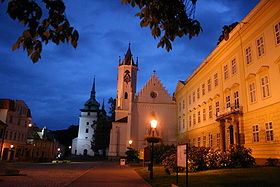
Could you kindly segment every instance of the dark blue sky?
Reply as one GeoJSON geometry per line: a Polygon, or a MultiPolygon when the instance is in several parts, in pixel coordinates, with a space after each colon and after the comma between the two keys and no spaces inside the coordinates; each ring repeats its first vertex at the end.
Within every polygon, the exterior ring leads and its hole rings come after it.
{"type": "Polygon", "coordinates": [[[139,19],[134,16],[137,10],[125,5],[121,5],[119,0],[67,0],[65,4],[67,17],[75,28],[79,31],[80,37],[77,49],[65,44],[57,46],[51,43],[43,47],[42,59],[34,65],[22,49],[12,51],[11,47],[25,27],[12,20],[5,14],[6,4],[0,4],[0,98],[6,98],[24,100],[32,111],[33,121],[41,127],[46,126],[50,129],[64,129],[73,124],[78,124],[80,109],[89,97],[94,74],[96,78],[97,100],[101,103],[103,98],[106,102],[109,97],[116,97],[116,85],[118,56],[123,57],[130,41],[134,58],[139,57],[138,85],[137,90],[141,89],[150,77],[154,69],[158,76],[171,95],[174,91],[178,80],[185,80],[191,73],[215,47],[223,26],[243,19],[256,4],[259,0],[197,0],[196,17],[201,23],[203,31],[198,37],[191,40],[185,37],[176,40],[173,44],[173,49],[170,53],[156,47],[158,41],[153,39],[148,29],[139,27],[139,19]]]}

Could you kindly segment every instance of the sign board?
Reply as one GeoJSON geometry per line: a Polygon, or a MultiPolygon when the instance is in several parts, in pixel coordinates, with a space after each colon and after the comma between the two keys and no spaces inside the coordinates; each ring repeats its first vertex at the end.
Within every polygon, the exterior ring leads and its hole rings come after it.
{"type": "Polygon", "coordinates": [[[177,145],[177,166],[180,167],[184,167],[185,169],[186,165],[186,145],[177,145]]]}
{"type": "Polygon", "coordinates": [[[126,159],[120,159],[120,166],[125,166],[125,163],[126,159]]]}
{"type": "Polygon", "coordinates": [[[139,158],[140,160],[144,160],[144,149],[140,149],[139,158]]]}

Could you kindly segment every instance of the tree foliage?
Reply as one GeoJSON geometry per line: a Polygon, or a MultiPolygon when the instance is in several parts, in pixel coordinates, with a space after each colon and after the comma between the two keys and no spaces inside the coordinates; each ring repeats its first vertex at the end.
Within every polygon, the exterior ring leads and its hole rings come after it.
{"type": "Polygon", "coordinates": [[[202,29],[201,28],[199,21],[193,18],[195,8],[196,0],[122,0],[121,3],[124,4],[128,4],[133,7],[137,6],[141,11],[134,16],[139,16],[140,20],[140,27],[150,27],[151,33],[154,38],[161,38],[157,46],[158,47],[166,48],[169,52],[172,48],[172,43],[176,37],[181,37],[185,35],[188,35],[190,39],[193,37],[198,35],[202,29]]]}
{"type": "MultiPolygon", "coordinates": [[[[65,15],[65,6],[63,0],[41,0],[41,3],[38,3],[33,0],[9,0],[7,7],[7,13],[13,20],[17,20],[21,24],[25,25],[27,28],[17,40],[12,48],[13,50],[17,49],[21,47],[26,50],[28,55],[34,63],[38,61],[41,57],[42,47],[42,43],[46,44],[50,41],[58,45],[65,42],[70,42],[73,47],[76,48],[79,35],[77,31],[70,24],[68,20],[65,15]],[[46,17],[42,16],[46,14],[46,17]],[[48,12],[45,14],[43,13],[48,12]]],[[[0,0],[2,3],[8,0],[0,0]]]]}

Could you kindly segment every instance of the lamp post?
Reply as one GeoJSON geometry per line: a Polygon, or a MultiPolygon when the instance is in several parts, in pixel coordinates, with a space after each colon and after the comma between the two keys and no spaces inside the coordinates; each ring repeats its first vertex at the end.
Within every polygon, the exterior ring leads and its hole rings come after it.
{"type": "Polygon", "coordinates": [[[153,166],[154,158],[153,154],[154,150],[154,143],[158,143],[160,141],[161,137],[159,136],[155,136],[156,130],[158,123],[158,121],[156,120],[151,120],[150,123],[150,129],[148,137],[147,135],[146,138],[147,142],[150,143],[151,143],[150,160],[149,168],[148,168],[150,171],[150,180],[154,179],[153,178],[153,166]]]}

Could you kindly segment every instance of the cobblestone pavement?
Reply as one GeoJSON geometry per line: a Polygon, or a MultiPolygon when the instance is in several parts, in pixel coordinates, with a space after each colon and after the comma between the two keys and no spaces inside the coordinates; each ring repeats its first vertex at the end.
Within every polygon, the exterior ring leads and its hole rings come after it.
{"type": "Polygon", "coordinates": [[[75,163],[54,164],[48,163],[33,163],[11,164],[10,166],[15,168],[20,169],[20,176],[0,176],[0,187],[44,187],[77,186],[81,187],[85,186],[89,187],[92,186],[96,187],[119,186],[127,187],[132,186],[134,187],[139,186],[143,187],[150,186],[140,177],[139,177],[133,169],[127,166],[123,168],[119,167],[117,162],[79,162],[75,163]]]}

